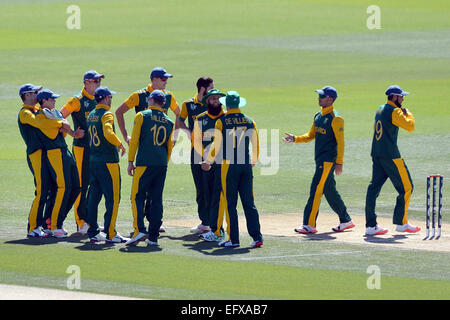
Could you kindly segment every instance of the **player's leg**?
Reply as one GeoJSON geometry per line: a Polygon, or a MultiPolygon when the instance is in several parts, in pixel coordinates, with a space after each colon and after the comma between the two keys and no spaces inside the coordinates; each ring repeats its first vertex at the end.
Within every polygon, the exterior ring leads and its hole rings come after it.
{"type": "Polygon", "coordinates": [[[319,211],[320,204],[324,189],[325,183],[334,164],[330,162],[322,162],[324,163],[317,164],[316,167],[315,173],[313,177],[310,189],[310,195],[304,210],[303,225],[315,229],[316,225],[316,222],[319,211]]]}
{"type": "Polygon", "coordinates": [[[367,189],[366,196],[365,208],[366,228],[373,228],[377,226],[377,216],[375,211],[376,205],[376,200],[380,192],[382,187],[387,180],[388,176],[384,168],[380,162],[379,158],[372,158],[372,177],[367,189]]]}
{"type": "Polygon", "coordinates": [[[105,163],[102,172],[103,180],[102,178],[100,182],[103,193],[105,197],[105,206],[106,210],[104,216],[104,231],[106,235],[107,240],[111,240],[115,237],[117,232],[115,228],[116,224],[120,199],[121,181],[119,165],[118,163],[105,163]]]}
{"type": "Polygon", "coordinates": [[[133,225],[134,229],[132,237],[136,237],[140,233],[146,233],[146,229],[144,221],[145,214],[144,213],[144,203],[147,196],[148,191],[149,179],[150,171],[148,167],[144,166],[137,166],[135,170],[132,183],[131,196],[131,205],[133,217],[133,225]]]}
{"type": "Polygon", "coordinates": [[[162,224],[163,212],[163,193],[167,170],[167,167],[162,166],[160,167],[152,167],[151,169],[153,172],[151,179],[151,185],[148,192],[152,194],[151,214],[151,218],[148,229],[149,241],[156,242],[159,236],[159,229],[162,224]]]}
{"type": "MultiPolygon", "coordinates": [[[[198,216],[202,226],[208,226],[209,222],[209,214],[208,209],[205,202],[205,196],[203,190],[203,183],[202,179],[203,171],[200,164],[191,164],[191,170],[193,178],[196,191],[196,199],[198,216]]],[[[190,231],[197,233],[204,232],[203,227],[199,226],[201,228],[194,228],[190,231]]]]}
{"type": "Polygon", "coordinates": [[[336,188],[336,183],[334,175],[334,163],[325,183],[324,190],[324,194],[327,201],[333,211],[338,214],[340,223],[343,224],[347,223],[351,221],[351,217],[349,215],[345,204],[336,188]]]}
{"type": "Polygon", "coordinates": [[[263,242],[258,212],[254,202],[253,183],[253,176],[252,169],[251,165],[244,165],[242,169],[242,175],[241,173],[238,189],[239,187],[239,194],[243,208],[246,220],[247,226],[247,230],[249,234],[255,242],[263,242]]]}
{"type": "Polygon", "coordinates": [[[89,184],[90,175],[89,174],[89,148],[82,147],[78,146],[73,146],[73,156],[75,160],[78,173],[79,180],[80,186],[80,192],[78,197],[77,197],[73,206],[75,219],[78,227],[81,228],[87,218],[87,192],[89,184]]]}
{"type": "Polygon", "coordinates": [[[225,196],[225,204],[224,204],[227,209],[229,217],[229,236],[231,243],[236,245],[239,244],[239,231],[237,210],[238,190],[238,186],[240,171],[237,165],[232,165],[224,162],[221,167],[221,171],[222,189],[225,196]]]}
{"type": "Polygon", "coordinates": [[[86,221],[89,225],[89,228],[87,232],[89,238],[93,238],[100,233],[100,229],[98,223],[98,206],[100,202],[103,195],[101,189],[100,181],[98,181],[102,178],[98,175],[100,171],[97,163],[92,163],[92,170],[90,175],[88,192],[87,193],[87,211],[88,213],[86,221]]]}
{"type": "Polygon", "coordinates": [[[413,191],[413,185],[411,177],[408,169],[402,158],[392,160],[395,166],[390,173],[389,177],[398,193],[396,201],[396,205],[394,209],[393,223],[397,225],[405,225],[409,222],[407,218],[410,199],[413,191]]]}

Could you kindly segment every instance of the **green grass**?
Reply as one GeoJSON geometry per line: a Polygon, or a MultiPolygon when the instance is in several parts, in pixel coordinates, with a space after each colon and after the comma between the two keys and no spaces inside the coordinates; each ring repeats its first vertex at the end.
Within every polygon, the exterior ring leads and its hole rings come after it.
{"type": "MultiPolygon", "coordinates": [[[[262,250],[247,250],[248,235],[242,234],[242,249],[225,251],[203,244],[187,234],[188,230],[173,227],[161,240],[161,248],[154,252],[128,252],[120,246],[92,248],[79,239],[34,246],[24,239],[27,215],[34,191],[31,174],[26,166],[24,145],[17,129],[17,114],[21,103],[17,94],[20,85],[27,82],[41,84],[62,95],[57,104],[58,108],[82,87],[82,74],[92,68],[107,75],[103,83],[119,93],[113,98],[113,111],[134,91],[147,85],[152,67],[162,66],[175,75],[167,84],[180,104],[195,94],[197,77],[208,75],[222,91],[234,89],[247,99],[248,105],[242,110],[254,119],[260,131],[278,130],[279,166],[276,175],[263,175],[261,162],[254,171],[254,193],[260,214],[298,212],[300,218],[307,197],[314,168],[313,144],[285,145],[281,140],[284,132],[301,134],[309,130],[314,114],[319,110],[315,90],[329,84],[337,88],[339,97],[334,106],[345,118],[346,141],[344,175],[337,178],[337,185],[351,215],[364,215],[365,191],[371,175],[370,149],[374,112],[385,101],[384,88],[395,83],[411,93],[404,102],[416,117],[416,130],[412,133],[400,132],[399,147],[411,173],[415,188],[410,204],[410,217],[423,220],[425,215],[425,176],[437,172],[449,177],[450,137],[450,110],[445,104],[450,83],[449,5],[447,1],[377,1],[381,11],[381,30],[368,30],[366,9],[373,1],[296,1],[292,0],[214,1],[49,1],[5,0],[0,3],[0,138],[0,282],[60,288],[65,289],[68,265],[80,265],[82,272],[82,289],[87,291],[166,299],[448,299],[450,294],[449,254],[375,247],[338,244],[328,241],[310,241],[294,237],[266,237],[262,250]],[[81,30],[67,30],[66,7],[74,3],[81,7],[81,30]],[[382,290],[367,290],[367,266],[379,265],[382,273],[382,290]],[[200,280],[212,283],[218,279],[226,279],[219,287],[197,288],[200,280]],[[300,283],[309,290],[297,290],[300,283]],[[355,252],[340,255],[332,252],[355,252]]],[[[165,219],[196,217],[194,187],[189,166],[171,162],[164,192],[165,219]]],[[[126,173],[126,159],[121,159],[122,187],[118,229],[123,235],[131,231],[130,178],[126,173]]],[[[395,189],[387,182],[376,204],[379,215],[391,216],[395,202],[395,189]]],[[[449,190],[444,187],[444,222],[448,222],[449,190]]],[[[69,213],[66,225],[69,230],[74,231],[73,213],[69,213]]],[[[124,115],[130,132],[134,111],[124,115]]],[[[323,200],[320,210],[331,211],[323,200]]],[[[174,152],[181,154],[180,142],[174,152]]]]}

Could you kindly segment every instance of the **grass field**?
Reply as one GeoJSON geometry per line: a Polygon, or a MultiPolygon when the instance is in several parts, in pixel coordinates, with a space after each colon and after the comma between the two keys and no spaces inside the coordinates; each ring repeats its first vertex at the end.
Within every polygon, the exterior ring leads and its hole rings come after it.
{"type": "MultiPolygon", "coordinates": [[[[72,236],[66,241],[32,241],[25,239],[27,218],[34,191],[33,181],[25,160],[25,148],[17,126],[17,115],[21,104],[17,89],[24,83],[40,84],[63,96],[57,101],[58,108],[82,87],[82,74],[91,68],[107,76],[102,83],[118,93],[113,99],[113,111],[134,91],[148,85],[151,68],[161,66],[174,75],[167,87],[180,103],[196,94],[195,81],[207,74],[222,91],[237,90],[248,102],[244,112],[253,118],[261,132],[275,130],[277,139],[269,139],[267,150],[276,145],[279,166],[275,175],[264,175],[261,170],[270,164],[258,164],[254,171],[254,191],[257,207],[261,215],[298,212],[300,224],[314,169],[314,144],[283,145],[283,132],[302,134],[308,131],[318,107],[315,89],[332,84],[340,95],[334,106],[344,116],[346,144],[343,175],[336,178],[338,187],[351,215],[364,215],[365,194],[371,172],[370,147],[375,109],[385,102],[384,89],[395,83],[411,93],[404,102],[416,117],[416,131],[399,133],[399,147],[411,173],[415,188],[411,199],[409,217],[423,221],[425,217],[425,179],[428,174],[439,172],[444,175],[443,222],[448,223],[450,192],[446,186],[450,172],[450,111],[446,100],[450,84],[450,4],[445,0],[376,1],[381,11],[381,30],[369,30],[366,24],[369,14],[365,11],[372,1],[333,0],[185,1],[56,1],[1,0],[0,5],[0,107],[3,115],[0,120],[0,283],[67,289],[67,266],[76,265],[81,269],[83,291],[137,297],[162,299],[450,299],[450,253],[308,240],[292,233],[282,237],[266,236],[264,246],[257,250],[249,249],[250,239],[246,233],[241,234],[241,249],[225,250],[200,241],[189,233],[189,228],[173,227],[163,236],[157,249],[138,248],[128,249],[123,246],[88,245],[85,238],[72,236]],[[69,30],[66,26],[67,6],[77,4],[81,10],[81,29],[69,30]],[[366,284],[369,265],[380,266],[382,280],[381,290],[369,290],[366,284]]],[[[164,195],[164,219],[191,218],[196,216],[195,196],[189,165],[171,162],[169,166],[164,195]]],[[[130,197],[131,179],[126,173],[126,157],[121,162],[122,187],[118,231],[127,235],[132,229],[130,197]]],[[[377,203],[378,215],[391,217],[396,195],[389,181],[384,187],[377,203]]],[[[174,151],[178,158],[186,154],[186,141],[180,140],[174,151]]],[[[76,231],[72,210],[65,225],[70,232],[76,231]]],[[[133,112],[125,114],[127,129],[131,131],[133,112]]],[[[330,208],[323,198],[320,211],[331,212],[330,208]]]]}

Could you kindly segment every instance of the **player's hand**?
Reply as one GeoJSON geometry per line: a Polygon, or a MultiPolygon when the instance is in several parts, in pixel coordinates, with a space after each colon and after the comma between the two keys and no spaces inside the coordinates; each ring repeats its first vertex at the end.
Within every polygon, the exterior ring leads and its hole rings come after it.
{"type": "Polygon", "coordinates": [[[283,138],[283,141],[287,143],[291,143],[295,142],[295,136],[289,133],[285,133],[286,137],[283,138]]]}
{"type": "Polygon", "coordinates": [[[84,137],[85,131],[86,130],[84,130],[79,127],[78,127],[76,131],[74,133],[74,138],[76,139],[80,139],[84,137]]]}
{"type": "Polygon", "coordinates": [[[202,170],[207,171],[209,171],[211,169],[211,165],[210,164],[206,162],[202,162],[201,165],[202,170]]]}
{"type": "Polygon", "coordinates": [[[121,151],[121,157],[122,155],[123,157],[126,152],[126,150],[124,146],[122,145],[121,144],[118,148],[119,151],[121,151]]]}
{"type": "Polygon", "coordinates": [[[127,135],[125,138],[125,142],[129,145],[131,138],[131,137],[127,135]]]}
{"type": "Polygon", "coordinates": [[[128,175],[133,176],[134,176],[135,167],[133,163],[134,162],[129,161],[128,170],[127,168],[128,175]]]}
{"type": "Polygon", "coordinates": [[[401,108],[403,112],[404,115],[406,116],[408,113],[408,109],[406,108],[401,108]]]}
{"type": "Polygon", "coordinates": [[[71,131],[70,125],[67,121],[63,121],[62,123],[61,130],[59,131],[63,132],[67,132],[66,133],[71,131]]]}
{"type": "Polygon", "coordinates": [[[337,176],[338,174],[338,176],[342,174],[343,170],[343,165],[341,164],[336,164],[335,167],[335,172],[337,176]]]}

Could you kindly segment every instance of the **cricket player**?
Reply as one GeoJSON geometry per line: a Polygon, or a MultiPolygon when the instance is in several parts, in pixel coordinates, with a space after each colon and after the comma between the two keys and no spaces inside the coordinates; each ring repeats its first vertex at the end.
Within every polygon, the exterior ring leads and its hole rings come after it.
{"type": "Polygon", "coordinates": [[[95,109],[97,103],[94,97],[95,90],[101,85],[101,81],[105,76],[93,70],[88,70],[83,77],[83,82],[84,86],[81,91],[71,98],[68,101],[60,111],[65,119],[71,114],[73,123],[75,129],[80,128],[86,132],[83,138],[73,140],[72,152],[75,159],[79,175],[81,190],[79,197],[76,200],[74,206],[74,213],[78,231],[82,234],[86,234],[89,227],[85,222],[87,218],[87,192],[89,180],[89,143],[87,131],[87,117],[91,111],[95,109]]]}
{"type": "Polygon", "coordinates": [[[378,107],[375,117],[374,132],[371,151],[372,161],[372,177],[367,190],[365,210],[366,220],[366,235],[378,235],[387,233],[388,230],[378,226],[375,213],[376,201],[383,185],[389,177],[398,193],[396,204],[394,209],[393,222],[396,226],[396,231],[414,233],[420,231],[420,227],[410,225],[407,218],[409,203],[413,188],[411,176],[403,158],[401,157],[397,142],[399,128],[412,132],[415,127],[415,121],[414,117],[410,111],[402,106],[403,101],[405,96],[409,94],[396,85],[392,85],[384,92],[387,96],[387,103],[378,107]]]}
{"type": "Polygon", "coordinates": [[[147,244],[151,246],[158,246],[158,238],[163,215],[163,205],[162,198],[167,169],[173,146],[174,123],[169,118],[163,108],[166,102],[166,96],[164,92],[160,90],[153,90],[149,96],[149,108],[136,114],[132,134],[130,141],[128,174],[133,177],[131,196],[134,232],[132,237],[126,244],[127,246],[131,245],[135,245],[139,242],[147,239],[147,244]],[[151,204],[148,231],[147,233],[144,222],[144,204],[147,194],[151,194],[151,204]]]}
{"type": "MultiPolygon", "coordinates": [[[[213,241],[220,242],[224,240],[224,232],[222,226],[225,211],[221,180],[221,164],[213,163],[209,171],[201,170],[201,190],[208,214],[208,225],[211,231],[200,234],[200,238],[206,241],[212,242],[213,241]]],[[[226,96],[217,89],[210,89],[202,99],[202,103],[207,106],[207,111],[197,116],[194,122],[194,127],[192,135],[192,139],[195,150],[198,155],[202,155],[202,161],[204,154],[205,160],[212,143],[215,131],[215,124],[218,120],[223,121],[224,116],[224,112],[221,104],[218,98],[226,96]]],[[[226,218],[229,227],[229,218],[227,213],[226,218]]],[[[230,231],[228,226],[228,235],[230,231]]]]}
{"type": "Polygon", "coordinates": [[[322,195],[324,194],[330,206],[339,216],[340,224],[336,227],[332,228],[333,231],[339,232],[355,227],[348,213],[345,205],[341,197],[336,188],[336,183],[334,177],[334,170],[338,176],[343,173],[344,145],[344,121],[340,114],[334,109],[334,103],[337,98],[337,90],[331,86],[327,86],[322,89],[314,90],[319,94],[318,101],[321,111],[315,114],[313,123],[309,132],[300,136],[295,136],[289,133],[285,133],[286,137],[282,139],[288,143],[304,143],[309,142],[315,139],[315,152],[316,170],[311,185],[309,198],[305,207],[302,226],[294,229],[296,232],[304,234],[317,232],[316,225],[322,195]]]}
{"type": "Polygon", "coordinates": [[[217,120],[215,124],[216,132],[213,143],[206,159],[202,164],[202,169],[209,171],[213,162],[222,163],[221,167],[222,189],[225,196],[225,208],[227,208],[229,216],[229,240],[219,242],[219,246],[224,247],[240,247],[239,236],[238,218],[236,206],[239,194],[247,223],[247,230],[252,239],[251,247],[256,248],[263,245],[263,239],[260,230],[259,214],[254,203],[253,186],[253,176],[252,169],[258,160],[259,152],[259,139],[256,125],[253,120],[241,112],[240,108],[246,105],[246,99],[240,96],[237,91],[228,91],[226,96],[219,98],[220,103],[226,106],[227,111],[222,120],[217,120]],[[250,154],[250,142],[253,147],[250,154]],[[222,155],[223,160],[219,158],[222,155]]]}
{"type": "MultiPolygon", "coordinates": [[[[67,238],[67,232],[63,228],[63,223],[80,192],[80,186],[77,168],[73,157],[69,150],[65,140],[65,132],[60,132],[59,128],[51,128],[41,129],[37,131],[37,136],[41,140],[46,151],[46,161],[54,187],[50,189],[50,195],[47,204],[50,214],[50,233],[53,237],[60,238],[67,238]]],[[[39,102],[40,108],[36,118],[45,119],[54,115],[56,100],[59,96],[48,89],[42,89],[37,95],[37,101],[39,102]]],[[[85,133],[79,128],[74,134],[69,127],[69,132],[76,138],[81,138],[85,133]]],[[[58,119],[63,120],[62,114],[58,119]]]]}
{"type": "MultiPolygon", "coordinates": [[[[174,96],[170,91],[165,91],[168,79],[173,77],[173,75],[166,72],[165,68],[157,67],[152,70],[150,75],[151,83],[147,87],[132,93],[125,102],[122,103],[116,111],[116,115],[119,128],[127,144],[129,144],[130,138],[125,125],[124,114],[129,110],[134,108],[136,113],[145,110],[148,106],[149,96],[153,90],[162,90],[166,96],[166,102],[162,108],[167,115],[169,107],[177,117],[180,115],[180,108],[174,96]]],[[[147,219],[149,218],[150,213],[149,213],[151,201],[150,195],[146,202],[145,210],[147,219]]],[[[165,232],[165,228],[161,226],[160,232],[165,232]]]]}
{"type": "Polygon", "coordinates": [[[50,173],[47,166],[46,153],[43,143],[37,136],[37,130],[47,128],[54,128],[58,130],[64,126],[69,127],[68,123],[59,120],[47,119],[37,119],[36,115],[38,111],[37,100],[37,95],[42,86],[38,86],[31,84],[25,84],[20,87],[19,92],[23,104],[18,116],[18,126],[22,137],[26,146],[27,162],[34,179],[35,189],[35,196],[30,209],[28,220],[27,237],[31,238],[36,237],[47,237],[41,227],[44,223],[43,214],[50,186],[50,173]]]}
{"type": "Polygon", "coordinates": [[[125,148],[115,133],[114,128],[114,116],[110,109],[111,108],[112,96],[116,92],[109,90],[107,87],[101,86],[95,90],[94,96],[97,103],[95,109],[90,112],[87,121],[90,152],[90,174],[88,196],[87,200],[88,212],[88,221],[89,226],[88,235],[92,244],[101,241],[108,243],[123,243],[129,240],[119,234],[115,229],[120,199],[121,182],[118,151],[121,151],[122,157],[126,152],[125,148]],[[104,217],[104,230],[106,236],[101,232],[97,222],[98,214],[98,205],[104,194],[106,211],[104,217]]]}
{"type": "MultiPolygon", "coordinates": [[[[214,88],[214,80],[208,77],[203,77],[198,79],[196,84],[197,88],[197,94],[192,98],[183,102],[180,115],[177,118],[175,127],[183,129],[187,132],[188,136],[191,140],[192,132],[194,128],[194,123],[197,116],[207,111],[207,106],[201,101],[210,89],[214,88]],[[186,118],[188,121],[188,126],[185,125],[186,118]]],[[[201,154],[197,154],[192,142],[191,145],[191,160],[190,164],[196,193],[197,213],[201,223],[190,230],[193,233],[205,233],[210,231],[209,222],[209,212],[205,193],[204,193],[202,177],[203,175],[200,163],[202,159],[201,154]]]]}

